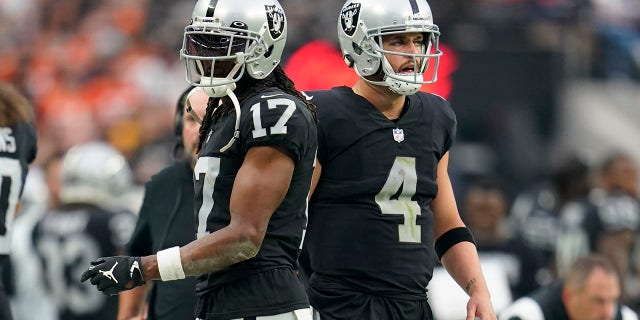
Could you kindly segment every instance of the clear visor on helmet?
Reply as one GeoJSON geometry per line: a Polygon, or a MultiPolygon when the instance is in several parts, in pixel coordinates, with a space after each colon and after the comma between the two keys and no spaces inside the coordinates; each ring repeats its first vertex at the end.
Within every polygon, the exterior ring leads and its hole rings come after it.
{"type": "Polygon", "coordinates": [[[395,26],[373,29],[368,32],[370,39],[375,39],[371,42],[373,51],[385,62],[382,66],[386,76],[401,81],[420,84],[428,84],[437,81],[437,70],[442,52],[439,48],[439,37],[440,33],[437,26],[433,25],[420,28],[414,27],[401,27],[395,26]],[[410,33],[412,32],[423,33],[423,39],[421,44],[415,52],[401,51],[385,50],[383,46],[383,36],[387,36],[395,34],[410,33]],[[409,73],[405,72],[397,72],[393,71],[385,57],[385,54],[409,57],[413,60],[413,71],[409,73]]]}
{"type": "Polygon", "coordinates": [[[180,53],[186,64],[187,80],[190,85],[203,86],[227,84],[238,81],[244,73],[244,65],[256,47],[257,37],[246,30],[234,28],[209,28],[190,25],[185,28],[182,48],[180,53]],[[208,79],[202,82],[201,79],[208,79]]]}

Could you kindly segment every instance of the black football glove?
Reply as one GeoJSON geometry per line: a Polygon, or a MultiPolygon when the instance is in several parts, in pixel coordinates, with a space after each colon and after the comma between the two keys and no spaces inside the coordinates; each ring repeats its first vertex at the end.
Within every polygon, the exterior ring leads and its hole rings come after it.
{"type": "Polygon", "coordinates": [[[141,258],[128,256],[113,256],[100,258],[91,262],[91,266],[81,275],[81,283],[91,278],[91,284],[96,285],[98,289],[106,295],[116,295],[123,291],[139,286],[145,283],[141,269],[141,258]]]}

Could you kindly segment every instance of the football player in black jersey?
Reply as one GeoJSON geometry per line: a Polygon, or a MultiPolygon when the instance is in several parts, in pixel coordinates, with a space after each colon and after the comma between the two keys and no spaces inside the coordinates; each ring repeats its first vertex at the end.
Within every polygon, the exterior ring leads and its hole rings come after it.
{"type": "Polygon", "coordinates": [[[127,161],[121,153],[105,142],[95,141],[74,146],[66,152],[60,165],[59,205],[45,213],[35,226],[32,234],[33,246],[43,266],[43,277],[47,293],[54,302],[58,310],[57,319],[66,320],[92,319],[97,320],[114,320],[117,312],[117,297],[108,297],[97,292],[87,283],[78,282],[76,272],[80,271],[88,262],[101,256],[122,254],[124,245],[131,235],[135,224],[135,214],[125,210],[121,197],[132,188],[132,173],[127,161]]]}
{"type": "MultiPolygon", "coordinates": [[[[2,267],[9,265],[9,259],[11,232],[11,227],[15,214],[19,209],[23,187],[28,171],[28,166],[35,158],[37,150],[37,142],[32,105],[19,91],[9,84],[0,82],[0,276],[3,272],[2,267]]],[[[0,319],[13,319],[4,287],[0,281],[0,319]]]]}
{"type": "MultiPolygon", "coordinates": [[[[176,107],[174,132],[176,139],[176,146],[173,153],[178,160],[156,174],[145,184],[145,194],[134,232],[127,245],[127,255],[150,255],[161,249],[165,249],[178,245],[184,245],[195,240],[195,231],[193,169],[197,159],[196,150],[200,125],[195,118],[201,119],[205,113],[208,97],[201,88],[190,86],[179,97],[176,107]],[[197,114],[193,117],[185,108],[189,108],[197,114]]],[[[124,292],[119,296],[118,319],[139,319],[140,316],[158,320],[191,319],[195,305],[195,278],[190,277],[185,279],[168,282],[155,281],[153,287],[149,289],[149,284],[124,292]],[[143,304],[148,293],[148,305],[143,304]]]]}
{"type": "Polygon", "coordinates": [[[200,133],[199,157],[194,169],[197,239],[181,248],[175,247],[159,251],[156,255],[140,257],[107,257],[93,262],[81,277],[82,281],[90,280],[105,294],[114,294],[153,279],[167,281],[200,275],[196,290],[198,297],[195,314],[198,319],[232,319],[279,315],[277,319],[302,319],[310,316],[305,289],[296,271],[299,249],[306,220],[305,210],[317,147],[315,109],[294,86],[279,64],[286,37],[286,19],[280,4],[274,0],[248,0],[240,3],[234,0],[199,0],[195,5],[191,23],[186,27],[181,55],[187,67],[188,83],[203,88],[210,97],[200,133]]]}
{"type": "Polygon", "coordinates": [[[338,23],[338,35],[344,59],[360,78],[353,88],[339,87],[326,91],[313,91],[306,94],[318,107],[318,157],[309,207],[309,222],[303,249],[310,260],[309,298],[312,306],[323,320],[344,319],[432,319],[431,311],[427,301],[426,289],[438,257],[447,270],[471,298],[466,307],[467,319],[495,319],[487,286],[482,273],[472,235],[459,216],[447,170],[449,150],[455,139],[456,118],[448,102],[439,96],[418,92],[421,85],[437,80],[435,72],[441,52],[438,48],[438,27],[434,24],[429,6],[425,0],[349,0],[342,7],[338,23]]]}

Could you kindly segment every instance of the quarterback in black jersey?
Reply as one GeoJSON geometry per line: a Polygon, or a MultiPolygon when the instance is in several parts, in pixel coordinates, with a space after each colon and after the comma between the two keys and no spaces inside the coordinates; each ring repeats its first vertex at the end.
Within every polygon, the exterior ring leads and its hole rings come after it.
{"type": "MultiPolygon", "coordinates": [[[[35,158],[37,150],[37,141],[32,106],[24,96],[9,84],[0,82],[0,276],[3,272],[2,267],[8,265],[9,260],[11,232],[12,223],[19,206],[24,184],[28,171],[28,166],[35,158]]],[[[8,298],[6,297],[4,288],[0,282],[0,319],[12,319],[8,298]]]]}
{"type": "Polygon", "coordinates": [[[315,107],[298,91],[279,65],[286,37],[286,19],[280,4],[274,0],[250,0],[239,3],[234,0],[199,0],[195,5],[190,24],[185,29],[181,56],[185,62],[188,82],[203,89],[210,97],[200,131],[198,160],[194,168],[196,228],[196,240],[180,248],[174,247],[160,251],[155,255],[140,257],[107,257],[93,262],[81,277],[82,281],[89,280],[107,294],[114,294],[157,278],[167,281],[181,279],[187,276],[199,276],[196,291],[198,298],[195,313],[197,319],[230,319],[275,316],[279,319],[302,319],[310,317],[308,297],[296,270],[303,229],[306,223],[306,202],[313,172],[317,143],[315,107]]]}
{"type": "Polygon", "coordinates": [[[457,282],[471,297],[466,307],[468,318],[495,319],[488,290],[479,263],[473,238],[459,216],[447,170],[448,152],[455,139],[456,118],[448,102],[439,96],[417,92],[422,84],[435,81],[435,71],[441,52],[438,48],[438,28],[433,22],[429,5],[423,0],[399,0],[349,1],[342,6],[338,26],[339,41],[345,60],[361,77],[353,88],[340,87],[325,91],[314,91],[306,93],[318,107],[318,155],[309,207],[309,220],[303,251],[310,264],[304,274],[310,274],[308,289],[311,304],[322,320],[347,319],[387,320],[396,319],[432,319],[432,314],[427,301],[426,288],[438,258],[457,282]]]}

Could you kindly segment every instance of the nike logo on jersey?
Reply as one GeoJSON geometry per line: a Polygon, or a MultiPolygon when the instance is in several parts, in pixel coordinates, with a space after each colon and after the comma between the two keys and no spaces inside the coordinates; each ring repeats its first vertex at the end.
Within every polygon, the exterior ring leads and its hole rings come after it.
{"type": "Polygon", "coordinates": [[[276,97],[279,96],[283,95],[279,93],[280,94],[265,95],[263,95],[260,97],[264,99],[276,97]]]}
{"type": "Polygon", "coordinates": [[[313,96],[310,96],[305,93],[306,92],[300,92],[305,96],[306,100],[312,100],[313,98],[313,96]]]}
{"type": "Polygon", "coordinates": [[[117,260],[115,263],[109,271],[107,271],[99,270],[100,273],[105,277],[111,280],[116,283],[118,283],[117,279],[114,277],[113,272],[118,263],[117,260]]]}

